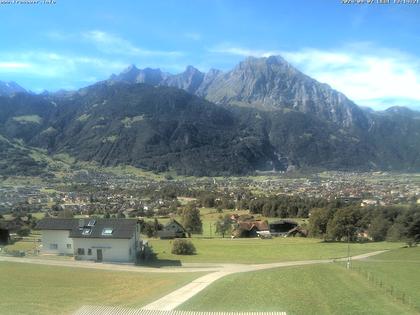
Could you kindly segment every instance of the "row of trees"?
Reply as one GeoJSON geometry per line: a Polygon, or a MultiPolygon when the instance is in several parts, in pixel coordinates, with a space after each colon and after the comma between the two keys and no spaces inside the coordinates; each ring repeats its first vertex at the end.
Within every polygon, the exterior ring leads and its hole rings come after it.
{"type": "Polygon", "coordinates": [[[403,240],[410,244],[416,243],[420,242],[420,207],[415,205],[410,207],[398,206],[363,208],[356,206],[349,206],[341,208],[317,208],[312,210],[310,216],[308,229],[311,236],[316,237],[321,237],[327,240],[335,241],[346,240],[354,241],[360,238],[368,237],[376,241],[388,240],[393,241],[403,240]]]}
{"type": "Polygon", "coordinates": [[[310,210],[314,208],[339,208],[344,206],[345,204],[339,200],[330,202],[322,198],[309,198],[297,196],[280,195],[274,196],[253,199],[249,203],[249,209],[251,213],[258,214],[268,217],[279,217],[283,218],[292,217],[299,217],[304,218],[308,217],[310,210]]]}

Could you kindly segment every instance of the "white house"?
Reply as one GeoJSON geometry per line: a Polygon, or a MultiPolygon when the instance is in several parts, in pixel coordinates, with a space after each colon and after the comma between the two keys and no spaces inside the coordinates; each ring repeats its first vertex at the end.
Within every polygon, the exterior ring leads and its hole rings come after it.
{"type": "Polygon", "coordinates": [[[137,220],[129,219],[65,219],[43,218],[37,225],[36,229],[42,231],[42,253],[65,254],[69,254],[74,255],[75,259],[80,260],[107,261],[112,262],[134,262],[139,241],[139,235],[140,229],[137,220]]]}

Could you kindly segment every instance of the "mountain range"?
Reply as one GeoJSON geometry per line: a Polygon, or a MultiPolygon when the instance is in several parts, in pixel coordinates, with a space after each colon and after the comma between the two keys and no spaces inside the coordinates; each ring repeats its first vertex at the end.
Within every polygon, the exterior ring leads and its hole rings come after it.
{"type": "MultiPolygon", "coordinates": [[[[21,156],[25,154],[22,146],[40,148],[49,154],[66,153],[80,160],[97,162],[107,166],[125,164],[156,171],[173,171],[187,175],[219,175],[248,174],[258,171],[282,171],[299,168],[346,170],[401,170],[414,171],[420,169],[420,113],[398,106],[378,113],[358,106],[341,93],[305,75],[278,55],[266,58],[247,58],[230,71],[211,70],[204,73],[189,65],[183,73],[174,75],[150,68],[140,69],[132,66],[106,80],[72,92],[33,94],[14,84],[0,83],[0,144],[7,145],[10,152],[19,143],[19,152],[10,156],[21,156]]],[[[7,169],[0,164],[0,174],[7,169]]],[[[27,165],[27,159],[18,162],[27,165]]]]}

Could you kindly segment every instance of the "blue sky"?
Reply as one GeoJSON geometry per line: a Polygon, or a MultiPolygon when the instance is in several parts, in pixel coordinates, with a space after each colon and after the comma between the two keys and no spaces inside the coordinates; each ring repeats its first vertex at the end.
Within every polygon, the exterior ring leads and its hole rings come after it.
{"type": "Polygon", "coordinates": [[[56,0],[56,4],[0,4],[0,81],[15,81],[26,88],[38,92],[43,90],[74,89],[105,79],[112,73],[118,73],[131,63],[141,67],[157,67],[172,73],[178,73],[191,64],[203,71],[213,68],[228,70],[249,55],[257,56],[280,55],[307,74],[343,92],[358,104],[380,109],[395,105],[400,105],[420,109],[420,5],[394,4],[382,5],[373,0],[374,4],[342,4],[341,0],[275,0],[231,1],[227,0],[107,1],[56,0]]]}

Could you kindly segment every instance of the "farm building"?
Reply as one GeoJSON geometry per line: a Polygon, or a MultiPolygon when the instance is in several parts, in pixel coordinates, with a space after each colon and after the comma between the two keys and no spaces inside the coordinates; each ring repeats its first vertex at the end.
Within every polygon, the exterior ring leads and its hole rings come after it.
{"type": "Polygon", "coordinates": [[[170,220],[163,228],[163,230],[157,232],[157,236],[161,238],[162,239],[185,238],[189,235],[189,234],[185,228],[179,222],[175,220],[170,220]]]}
{"type": "Polygon", "coordinates": [[[274,235],[277,234],[279,235],[286,234],[291,230],[297,227],[298,225],[298,223],[294,221],[290,220],[278,220],[280,221],[273,222],[269,224],[269,229],[270,233],[274,235]]]}
{"type": "Polygon", "coordinates": [[[113,262],[134,262],[139,241],[139,234],[140,230],[136,220],[124,219],[64,219],[44,218],[37,224],[36,229],[42,231],[42,253],[68,255],[74,255],[75,259],[80,260],[106,261],[113,262]]]}
{"type": "Polygon", "coordinates": [[[268,231],[269,226],[268,225],[267,221],[262,221],[256,220],[254,221],[241,221],[234,225],[234,228],[232,232],[232,237],[256,237],[258,236],[258,232],[263,231],[268,231]]]}
{"type": "Polygon", "coordinates": [[[307,236],[307,232],[306,230],[301,228],[298,223],[292,220],[278,220],[280,221],[273,222],[269,224],[269,230],[271,235],[276,236],[283,236],[287,237],[292,236],[301,236],[305,237],[307,236]]]}

